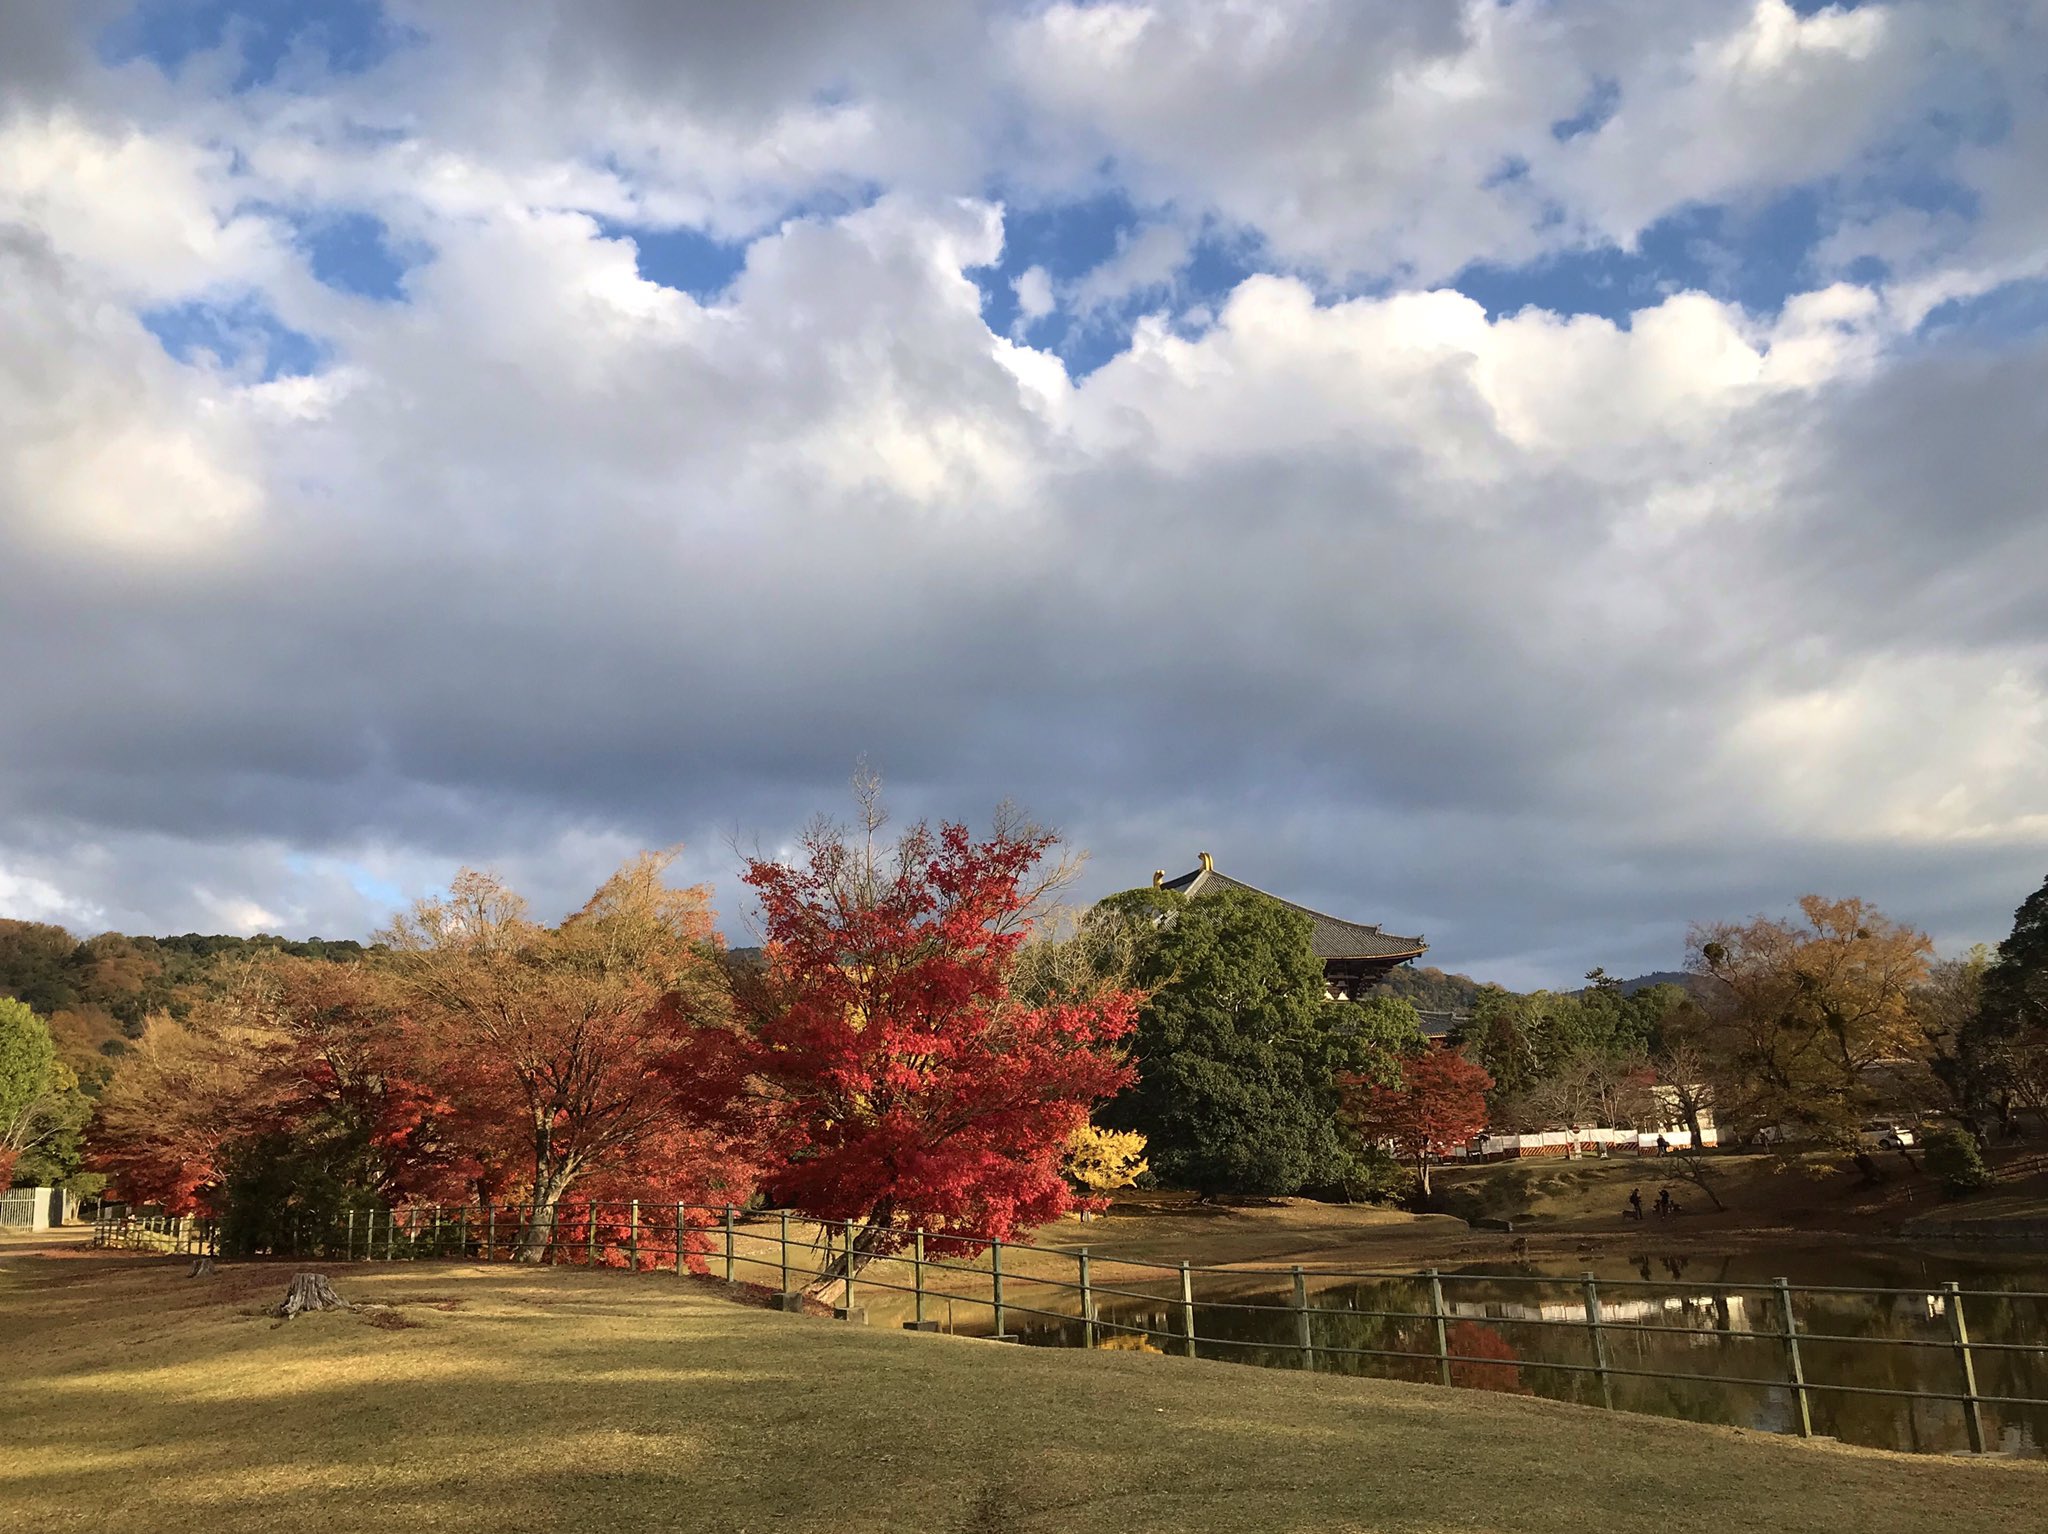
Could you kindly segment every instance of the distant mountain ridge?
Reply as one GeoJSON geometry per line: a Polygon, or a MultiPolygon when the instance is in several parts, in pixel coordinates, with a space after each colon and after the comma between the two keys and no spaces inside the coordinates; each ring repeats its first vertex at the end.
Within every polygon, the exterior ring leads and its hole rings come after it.
{"type": "MultiPolygon", "coordinates": [[[[1410,966],[1397,967],[1372,994],[1397,996],[1409,1001],[1418,1011],[1426,1013],[1467,1013],[1488,984],[1463,974],[1448,972],[1429,966],[1410,966]]],[[[1674,985],[1691,990],[1699,978],[1682,971],[1657,971],[1618,981],[1622,995],[1629,996],[1658,985],[1674,985]]],[[[1578,995],[1590,987],[1580,987],[1557,994],[1578,995]]]]}

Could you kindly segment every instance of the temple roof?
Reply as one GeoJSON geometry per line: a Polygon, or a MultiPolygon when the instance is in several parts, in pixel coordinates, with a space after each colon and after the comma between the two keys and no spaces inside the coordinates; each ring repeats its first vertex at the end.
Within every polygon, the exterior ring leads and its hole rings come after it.
{"type": "Polygon", "coordinates": [[[1315,955],[1325,961],[1356,959],[1398,960],[1420,956],[1428,947],[1421,937],[1406,937],[1383,933],[1379,926],[1351,922],[1299,905],[1216,871],[1211,855],[1202,853],[1198,869],[1174,879],[1155,878],[1155,885],[1191,897],[1223,890],[1249,890],[1309,917],[1312,923],[1312,944],[1315,955]]]}

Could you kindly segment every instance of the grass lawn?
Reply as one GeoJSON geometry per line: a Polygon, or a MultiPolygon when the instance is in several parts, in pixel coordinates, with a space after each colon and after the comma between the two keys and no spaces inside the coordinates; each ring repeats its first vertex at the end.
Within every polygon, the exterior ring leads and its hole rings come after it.
{"type": "Polygon", "coordinates": [[[1898,1531],[2021,1529],[2048,1507],[2048,1471],[2036,1464],[1903,1457],[1507,1397],[1113,1352],[1041,1351],[783,1315],[729,1300],[724,1286],[660,1276],[435,1264],[329,1268],[343,1296],[395,1307],[391,1313],[319,1315],[277,1324],[260,1312],[283,1295],[290,1266],[236,1265],[200,1281],[171,1259],[0,1249],[1,1529],[119,1531],[624,1530],[1523,1530],[1579,1527],[1898,1531]]]}

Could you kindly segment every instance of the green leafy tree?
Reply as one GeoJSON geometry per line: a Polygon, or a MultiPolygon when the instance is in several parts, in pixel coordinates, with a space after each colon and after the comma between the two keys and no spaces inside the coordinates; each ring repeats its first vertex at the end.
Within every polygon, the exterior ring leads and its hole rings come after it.
{"type": "MultiPolygon", "coordinates": [[[[1372,1069],[1375,1051],[1365,1034],[1330,1026],[1341,1010],[1325,1000],[1322,967],[1312,950],[1309,918],[1255,892],[1233,890],[1189,900],[1175,892],[1147,888],[1110,898],[1103,920],[1144,923],[1150,934],[1134,967],[1136,984],[1150,996],[1140,1014],[1135,1042],[1140,1082],[1103,1112],[1105,1122],[1145,1133],[1154,1171],[1161,1180],[1209,1195],[1226,1192],[1288,1194],[1309,1187],[1338,1189],[1353,1171],[1353,1158],[1340,1117],[1335,1078],[1340,1071],[1372,1069]]],[[[1370,1034],[1384,1027],[1384,1013],[1348,1017],[1370,1034]]]]}
{"type": "Polygon", "coordinates": [[[1996,1119],[2008,1133],[2017,1132],[2019,1109],[2048,1114],[2048,880],[2017,908],[2012,930],[1981,974],[1976,1013],[1960,1031],[1956,1051],[1956,1073],[1968,1116],[1974,1119],[1996,1119]]]}
{"type": "Polygon", "coordinates": [[[78,941],[65,929],[50,924],[0,919],[0,994],[17,999],[44,1017],[78,1001],[77,978],[73,964],[78,941]]]}
{"type": "Polygon", "coordinates": [[[1428,1043],[1416,1008],[1406,998],[1374,992],[1354,1002],[1325,1002],[1323,1009],[1323,1025],[1331,1035],[1349,1042],[1353,1055],[1349,1073],[1364,1076],[1388,1086],[1400,1081],[1405,1064],[1423,1052],[1428,1043]]]}
{"type": "Polygon", "coordinates": [[[11,998],[0,998],[0,1187],[18,1178],[43,1183],[60,1181],[78,1166],[79,1136],[89,1111],[73,1073],[58,1060],[47,1026],[27,1005],[11,998]]]}
{"type": "Polygon", "coordinates": [[[2048,1025],[2048,880],[2017,909],[2012,930],[1985,971],[1982,980],[1982,1017],[1993,1032],[2012,1032],[2028,1025],[2048,1025]]]}
{"type": "Polygon", "coordinates": [[[1552,1027],[1553,996],[1547,992],[1519,994],[1494,985],[1483,986],[1473,1004],[1471,1017],[1457,1036],[1467,1055],[1485,1069],[1494,1084],[1490,1098],[1496,1104],[1521,1100],[1537,1087],[1568,1049],[1562,1049],[1552,1027]]]}
{"type": "Polygon", "coordinates": [[[1924,1157],[1928,1172],[1939,1180],[1947,1193],[1958,1196],[1977,1191],[1988,1185],[1991,1179],[1974,1137],[1965,1130],[1951,1126],[1939,1129],[1930,1134],[1924,1144],[1924,1157]]]}

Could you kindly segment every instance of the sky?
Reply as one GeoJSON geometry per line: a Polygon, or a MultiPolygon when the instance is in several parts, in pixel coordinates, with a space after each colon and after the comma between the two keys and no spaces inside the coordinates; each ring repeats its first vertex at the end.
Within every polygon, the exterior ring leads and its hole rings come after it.
{"type": "Polygon", "coordinates": [[[1431,944],[1429,962],[1522,987],[1677,966],[1689,923],[1787,912],[1801,893],[1860,894],[1954,950],[2001,936],[2048,861],[2048,8],[2037,1],[1215,0],[1086,3],[305,0],[0,0],[0,913],[96,930],[362,936],[466,865],[496,870],[552,919],[639,848],[680,846],[678,876],[710,883],[729,941],[752,940],[740,858],[786,853],[811,816],[847,812],[856,764],[880,771],[894,815],[977,822],[1011,799],[1090,852],[1083,897],[1187,871],[1204,849],[1234,878],[1431,944]]]}

